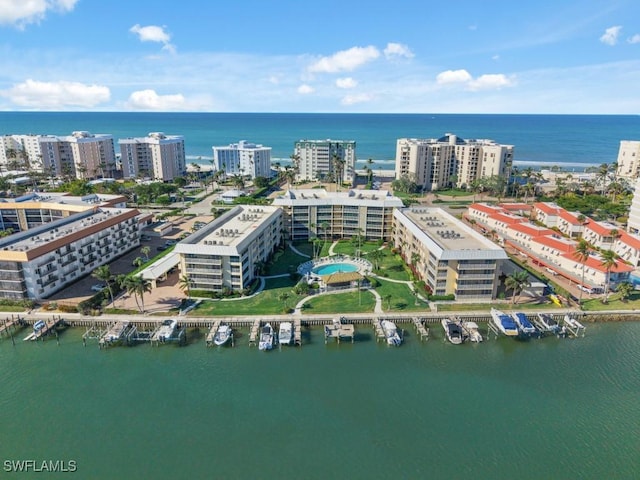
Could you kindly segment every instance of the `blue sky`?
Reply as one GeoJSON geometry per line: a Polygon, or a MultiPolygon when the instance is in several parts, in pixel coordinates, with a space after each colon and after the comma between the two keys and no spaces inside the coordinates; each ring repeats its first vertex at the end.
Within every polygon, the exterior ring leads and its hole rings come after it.
{"type": "Polygon", "coordinates": [[[469,0],[442,2],[427,0],[302,2],[290,0],[176,1],[121,0],[0,0],[0,110],[280,112],[482,113],[640,114],[640,0],[539,0],[532,2],[469,0]]]}

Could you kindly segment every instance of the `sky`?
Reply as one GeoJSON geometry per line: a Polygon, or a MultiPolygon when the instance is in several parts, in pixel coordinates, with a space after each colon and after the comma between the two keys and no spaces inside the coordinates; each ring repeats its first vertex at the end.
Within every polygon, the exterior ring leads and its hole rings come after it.
{"type": "Polygon", "coordinates": [[[447,2],[427,0],[325,0],[316,3],[299,0],[163,0],[0,0],[0,111],[72,111],[433,113],[640,114],[640,0],[539,0],[528,2],[493,0],[451,0],[447,2]]]}

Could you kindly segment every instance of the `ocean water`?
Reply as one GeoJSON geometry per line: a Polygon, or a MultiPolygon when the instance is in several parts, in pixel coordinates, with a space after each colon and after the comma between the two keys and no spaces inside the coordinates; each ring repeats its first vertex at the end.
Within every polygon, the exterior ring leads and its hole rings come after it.
{"type": "MultiPolygon", "coordinates": [[[[524,342],[504,338],[475,345],[454,346],[443,341],[440,326],[432,326],[432,339],[421,344],[408,325],[404,344],[398,349],[374,342],[371,326],[357,326],[357,342],[325,345],[320,328],[304,332],[304,346],[264,352],[247,345],[247,331],[241,331],[233,348],[205,348],[202,334],[190,333],[189,345],[117,347],[101,352],[95,343],[82,347],[82,329],[69,329],[60,335],[60,341],[22,342],[23,330],[14,347],[8,338],[0,339],[0,455],[2,462],[25,459],[74,461],[77,466],[76,478],[107,479],[119,478],[190,479],[208,478],[313,479],[341,478],[522,479],[637,479],[640,468],[640,323],[589,324],[585,338],[560,340],[554,337],[524,342]]],[[[40,473],[19,474],[3,471],[2,478],[51,478],[40,473]]]]}
{"type": "Polygon", "coordinates": [[[293,153],[294,142],[301,139],[326,139],[355,140],[359,168],[365,167],[367,159],[374,159],[373,169],[393,169],[397,138],[438,138],[447,133],[453,133],[463,138],[486,138],[515,147],[514,161],[516,165],[538,168],[560,165],[569,170],[580,171],[589,166],[616,161],[621,140],[640,140],[640,115],[595,115],[399,114],[203,113],[25,112],[0,112],[0,134],[44,134],[67,135],[76,130],[112,134],[115,139],[137,136],[144,136],[153,131],[184,136],[186,153],[190,162],[207,164],[212,157],[212,146],[226,145],[245,140],[272,147],[272,160],[285,164],[293,153]]]}

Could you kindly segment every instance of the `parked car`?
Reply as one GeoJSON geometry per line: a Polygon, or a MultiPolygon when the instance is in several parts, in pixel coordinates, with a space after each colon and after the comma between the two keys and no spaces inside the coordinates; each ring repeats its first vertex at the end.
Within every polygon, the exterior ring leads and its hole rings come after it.
{"type": "Polygon", "coordinates": [[[167,247],[175,245],[177,243],[176,240],[170,239],[166,241],[165,244],[167,247]]]}
{"type": "Polygon", "coordinates": [[[155,248],[157,249],[155,250],[159,251],[163,251],[168,249],[168,246],[164,245],[161,245],[155,248]]]}
{"type": "Polygon", "coordinates": [[[91,290],[94,292],[99,292],[103,290],[106,286],[107,285],[101,284],[95,284],[91,286],[91,290]]]}
{"type": "Polygon", "coordinates": [[[150,239],[151,238],[147,235],[141,235],[140,237],[141,241],[149,241],[150,239]]]}

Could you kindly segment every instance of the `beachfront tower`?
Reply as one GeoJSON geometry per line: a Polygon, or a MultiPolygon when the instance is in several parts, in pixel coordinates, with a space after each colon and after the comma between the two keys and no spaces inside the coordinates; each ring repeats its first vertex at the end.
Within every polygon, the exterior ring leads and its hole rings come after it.
{"type": "Polygon", "coordinates": [[[640,157],[640,141],[632,141],[624,140],[621,141],[617,159],[617,163],[618,167],[616,173],[617,177],[623,177],[632,179],[636,179],[639,177],[640,157]]]}
{"type": "Polygon", "coordinates": [[[248,176],[252,179],[259,177],[269,178],[271,174],[271,147],[265,147],[261,145],[242,140],[237,143],[226,146],[213,146],[213,170],[224,172],[225,175],[237,175],[248,176]]]}
{"type": "Polygon", "coordinates": [[[146,137],[127,138],[118,140],[121,153],[120,166],[124,178],[150,178],[163,181],[170,181],[183,175],[186,169],[185,160],[184,137],[177,135],[166,135],[161,132],[152,132],[146,137]]]}
{"type": "Polygon", "coordinates": [[[27,134],[29,135],[6,135],[0,136],[0,171],[22,170],[42,172],[41,150],[39,141],[40,135],[27,134]]]}
{"type": "Polygon", "coordinates": [[[69,136],[58,136],[48,135],[39,137],[40,148],[42,157],[42,165],[44,172],[64,177],[74,177],[78,179],[86,179],[112,177],[115,166],[115,153],[113,136],[109,134],[92,134],[86,131],[75,131],[69,136]]]}
{"type": "Polygon", "coordinates": [[[309,180],[325,180],[328,176],[335,182],[338,178],[344,183],[353,183],[355,175],[356,151],[356,141],[331,140],[300,140],[295,143],[293,156],[294,168],[297,168],[296,180],[300,181],[309,180]]]}
{"type": "Polygon", "coordinates": [[[496,144],[493,140],[481,139],[474,139],[466,140],[448,132],[443,137],[436,139],[426,139],[402,138],[397,140],[395,175],[396,179],[408,178],[414,181],[425,191],[432,191],[450,187],[467,188],[476,180],[487,177],[496,176],[509,177],[513,158],[513,146],[496,144]]]}

